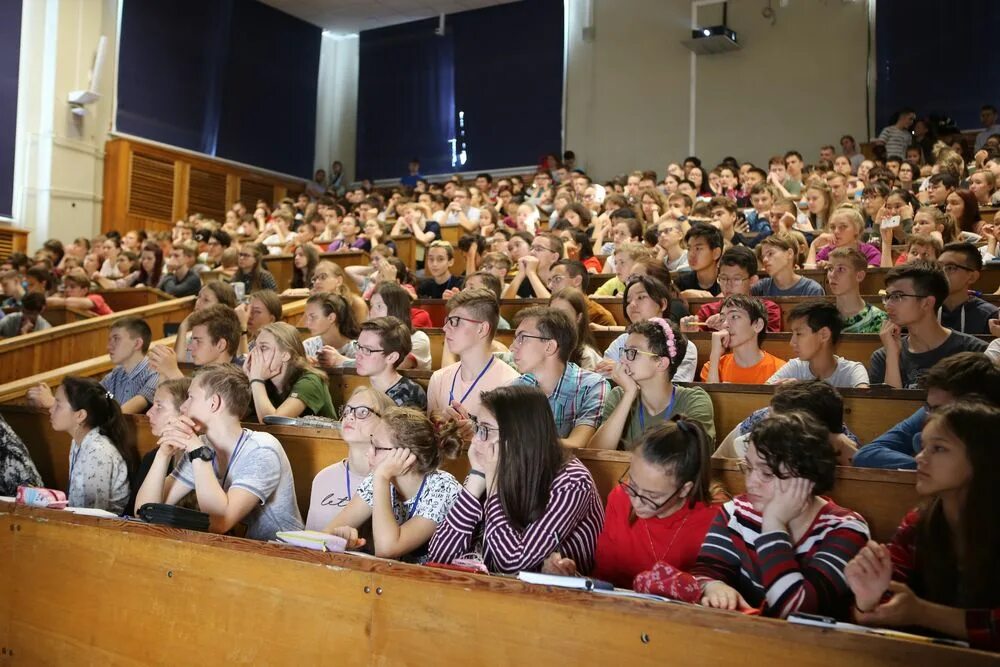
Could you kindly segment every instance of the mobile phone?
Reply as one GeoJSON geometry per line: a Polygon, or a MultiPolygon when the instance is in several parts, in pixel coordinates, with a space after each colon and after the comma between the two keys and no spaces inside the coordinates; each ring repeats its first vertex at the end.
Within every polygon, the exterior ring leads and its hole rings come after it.
{"type": "Polygon", "coordinates": [[[897,216],[892,216],[881,222],[881,229],[890,229],[899,227],[901,220],[900,216],[896,215],[897,216]]]}

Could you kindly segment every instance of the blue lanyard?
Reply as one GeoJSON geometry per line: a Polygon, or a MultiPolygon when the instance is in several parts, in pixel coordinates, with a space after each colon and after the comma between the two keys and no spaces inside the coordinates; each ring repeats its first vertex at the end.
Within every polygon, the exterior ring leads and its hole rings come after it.
{"type": "MultiPolygon", "coordinates": [[[[407,511],[406,517],[406,521],[410,520],[416,512],[418,508],[424,490],[428,475],[425,475],[422,481],[417,493],[414,497],[411,509],[407,511]]],[[[395,505],[396,497],[395,487],[392,487],[392,504],[395,505]]]]}
{"type": "MultiPolygon", "coordinates": [[[[244,428],[238,440],[232,456],[229,461],[225,475],[222,482],[222,488],[225,489],[225,484],[228,478],[229,473],[243,445],[249,437],[249,432],[244,428]]],[[[213,459],[213,465],[215,462],[213,459]]]]}
{"type": "Polygon", "coordinates": [[[349,502],[352,498],[350,477],[349,461],[345,459],[345,468],[346,488],[347,498],[349,502]]]}
{"type": "MultiPolygon", "coordinates": [[[[490,359],[459,401],[460,404],[464,404],[464,402],[468,397],[491,366],[495,359],[492,355],[490,359]]],[[[451,387],[449,391],[449,397],[448,406],[455,400],[454,396],[454,392],[456,381],[461,371],[461,364],[456,371],[451,383],[451,387]]]]}
{"type": "MultiPolygon", "coordinates": [[[[676,398],[676,386],[672,387],[671,399],[665,411],[663,412],[664,418],[669,418],[670,414],[672,413],[676,398]]],[[[638,409],[638,414],[641,432],[645,430],[644,419],[644,412],[645,412],[640,395],[638,409]]]]}

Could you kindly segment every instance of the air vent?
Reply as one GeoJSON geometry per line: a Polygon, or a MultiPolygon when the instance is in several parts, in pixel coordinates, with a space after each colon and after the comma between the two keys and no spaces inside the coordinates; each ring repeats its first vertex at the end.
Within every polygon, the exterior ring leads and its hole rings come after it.
{"type": "Polygon", "coordinates": [[[133,152],[131,156],[131,174],[127,208],[129,214],[170,223],[173,213],[174,165],[172,161],[133,152]]]}
{"type": "Polygon", "coordinates": [[[192,167],[190,168],[188,214],[201,213],[205,218],[213,219],[220,222],[224,221],[226,210],[226,175],[223,173],[207,171],[192,167]]]}

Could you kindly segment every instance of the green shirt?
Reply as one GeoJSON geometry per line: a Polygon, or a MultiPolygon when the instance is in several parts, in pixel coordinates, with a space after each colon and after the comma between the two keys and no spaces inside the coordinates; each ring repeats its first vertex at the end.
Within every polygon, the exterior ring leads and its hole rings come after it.
{"type": "Polygon", "coordinates": [[[616,276],[608,280],[595,291],[593,296],[616,296],[621,294],[624,292],[626,285],[616,276]]]}
{"type": "MultiPolygon", "coordinates": [[[[646,429],[661,423],[676,414],[682,414],[700,423],[705,429],[710,439],[714,444],[716,437],[714,418],[714,409],[709,394],[700,387],[684,387],[675,385],[676,394],[673,409],[669,414],[663,413],[651,415],[643,407],[642,422],[640,422],[639,412],[641,401],[636,399],[630,410],[629,419],[619,442],[619,449],[631,449],[631,444],[643,433],[643,424],[646,429]]],[[[607,395],[604,402],[602,423],[606,422],[615,408],[619,405],[624,395],[624,390],[620,387],[614,387],[607,395]]]]}
{"type": "Polygon", "coordinates": [[[301,416],[315,415],[322,417],[337,418],[328,388],[323,378],[315,373],[305,372],[294,384],[288,397],[298,399],[306,405],[306,409],[301,416]]]}
{"type": "Polygon", "coordinates": [[[843,328],[841,333],[847,333],[876,334],[880,333],[881,328],[888,316],[885,312],[870,304],[866,304],[865,308],[855,315],[849,318],[845,319],[843,328]]]}

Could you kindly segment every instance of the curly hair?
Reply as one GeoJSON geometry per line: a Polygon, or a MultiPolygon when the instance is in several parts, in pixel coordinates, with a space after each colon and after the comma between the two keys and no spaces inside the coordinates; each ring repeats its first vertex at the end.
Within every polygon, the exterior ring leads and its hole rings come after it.
{"type": "Polygon", "coordinates": [[[801,412],[790,412],[770,415],[756,424],[750,434],[750,441],[776,477],[783,479],[798,477],[814,482],[813,495],[821,495],[833,487],[837,457],[836,451],[830,442],[828,429],[811,415],[801,412]]]}

